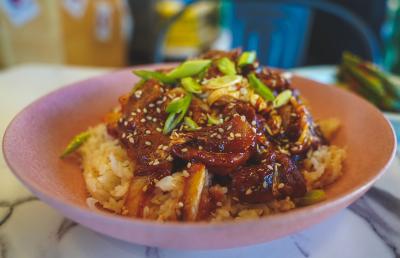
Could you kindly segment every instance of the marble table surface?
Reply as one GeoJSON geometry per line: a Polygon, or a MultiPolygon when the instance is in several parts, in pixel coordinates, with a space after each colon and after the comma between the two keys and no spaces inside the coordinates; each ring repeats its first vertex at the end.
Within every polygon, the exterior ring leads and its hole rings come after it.
{"type": "MultiPolygon", "coordinates": [[[[326,258],[389,257],[400,257],[400,158],[396,157],[393,163],[385,174],[368,193],[348,208],[321,223],[297,233],[268,243],[232,249],[208,251],[183,251],[157,248],[130,244],[96,233],[65,218],[58,212],[34,197],[13,175],[6,165],[2,153],[0,159],[0,258],[87,257],[105,258],[112,257],[147,258],[170,257],[287,257],[322,257],[326,258]]],[[[0,136],[2,136],[7,125],[18,111],[34,100],[50,91],[72,82],[107,72],[109,69],[100,69],[52,65],[32,64],[19,66],[0,72],[0,136]]],[[[331,81],[334,70],[330,67],[316,67],[296,71],[301,74],[325,82],[331,81]]]]}

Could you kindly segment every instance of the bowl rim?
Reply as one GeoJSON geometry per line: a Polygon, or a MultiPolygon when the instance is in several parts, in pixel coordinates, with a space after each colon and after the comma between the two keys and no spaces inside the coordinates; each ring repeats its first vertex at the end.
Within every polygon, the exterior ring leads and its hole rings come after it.
{"type": "MultiPolygon", "coordinates": [[[[239,220],[217,221],[200,221],[196,222],[176,221],[167,221],[163,222],[155,220],[127,217],[112,213],[78,206],[74,202],[63,199],[56,198],[48,192],[41,190],[40,186],[34,182],[29,182],[24,178],[23,173],[17,171],[9,159],[7,147],[12,144],[9,140],[14,124],[17,123],[23,113],[35,106],[40,104],[43,100],[64,92],[80,88],[82,82],[108,77],[134,69],[153,69],[162,67],[165,68],[176,65],[178,63],[158,63],[156,64],[140,65],[113,71],[108,73],[71,83],[51,91],[26,106],[16,114],[6,128],[3,136],[2,147],[3,155],[6,163],[15,176],[35,195],[45,202],[58,210],[58,205],[64,206],[85,217],[88,216],[98,219],[110,219],[118,223],[124,223],[141,224],[147,226],[169,228],[184,228],[195,227],[193,228],[224,227],[230,225],[246,224],[261,220],[280,221],[293,217],[300,218],[309,216],[309,213],[322,213],[327,210],[343,205],[348,206],[351,202],[354,196],[360,196],[371,187],[373,183],[383,175],[392,162],[395,156],[397,145],[397,141],[394,130],[392,125],[382,112],[366,100],[355,94],[338,87],[334,87],[334,90],[340,91],[344,94],[349,94],[363,102],[376,112],[379,112],[385,123],[390,129],[392,141],[391,153],[389,158],[384,165],[372,176],[366,179],[364,184],[340,193],[334,197],[313,205],[301,207],[297,207],[287,212],[277,213],[262,217],[239,220]]],[[[325,87],[328,85],[304,77],[293,74],[293,78],[298,78],[304,80],[311,81],[315,84],[325,87]]],[[[294,84],[293,88],[297,88],[294,84]]]]}

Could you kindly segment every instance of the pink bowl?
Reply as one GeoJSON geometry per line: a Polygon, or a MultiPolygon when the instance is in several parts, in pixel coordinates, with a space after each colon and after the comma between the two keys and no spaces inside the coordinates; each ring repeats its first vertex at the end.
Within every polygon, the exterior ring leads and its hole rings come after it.
{"type": "MultiPolygon", "coordinates": [[[[327,189],[327,200],[321,203],[265,218],[221,223],[165,223],[120,217],[112,214],[93,211],[86,206],[85,200],[87,196],[82,175],[77,164],[66,160],[60,160],[58,156],[72,136],[90,126],[100,122],[103,115],[117,104],[118,97],[129,90],[138,79],[128,70],[121,71],[79,82],[53,92],[30,105],[17,115],[8,127],[4,137],[3,148],[6,161],[13,172],[34,194],[69,218],[95,231],[126,241],[145,245],[183,249],[211,249],[235,247],[269,241],[295,232],[321,221],[349,205],[363,194],[384,172],[393,158],[396,146],[396,141],[391,125],[375,107],[353,94],[335,87],[328,87],[313,81],[298,77],[293,77],[293,85],[298,88],[309,102],[313,115],[317,118],[335,117],[341,120],[343,126],[333,142],[338,145],[347,147],[348,156],[345,162],[345,175],[327,189]]],[[[148,70],[158,68],[163,65],[142,66],[148,70]]]]}

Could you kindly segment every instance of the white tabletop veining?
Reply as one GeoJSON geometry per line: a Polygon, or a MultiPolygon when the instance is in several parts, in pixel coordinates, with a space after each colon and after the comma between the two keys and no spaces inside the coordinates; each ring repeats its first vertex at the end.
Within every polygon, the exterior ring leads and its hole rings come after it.
{"type": "MultiPolygon", "coordinates": [[[[34,197],[14,176],[7,166],[1,152],[0,159],[0,258],[19,258],[72,257],[76,258],[91,257],[101,258],[118,257],[140,258],[144,257],[153,258],[161,257],[165,258],[248,257],[322,257],[331,258],[400,257],[400,159],[397,155],[393,163],[383,177],[376,182],[371,190],[352,205],[321,223],[297,233],[271,242],[257,245],[224,250],[200,251],[185,251],[164,249],[130,244],[96,233],[65,218],[60,213],[34,197]]],[[[49,92],[70,83],[105,73],[110,69],[89,68],[54,65],[32,64],[19,66],[0,72],[0,133],[1,141],[7,125],[20,110],[31,102],[49,92]]],[[[332,67],[316,67],[298,71],[298,73],[325,82],[331,82],[334,70],[332,67]]]]}

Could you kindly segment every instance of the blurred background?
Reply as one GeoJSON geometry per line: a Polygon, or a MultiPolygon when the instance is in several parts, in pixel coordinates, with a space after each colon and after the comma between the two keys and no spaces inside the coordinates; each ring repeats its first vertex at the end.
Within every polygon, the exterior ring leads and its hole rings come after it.
{"type": "Polygon", "coordinates": [[[343,51],[347,50],[367,60],[373,61],[389,72],[400,74],[400,0],[279,0],[250,1],[240,0],[189,1],[185,0],[6,0],[0,0],[0,69],[24,63],[50,63],[85,66],[120,67],[138,64],[181,60],[198,54],[208,49],[226,49],[241,47],[246,50],[256,50],[261,63],[275,67],[290,68],[309,65],[328,64],[336,64],[340,62],[343,51]]]}

